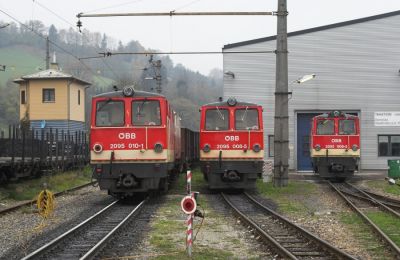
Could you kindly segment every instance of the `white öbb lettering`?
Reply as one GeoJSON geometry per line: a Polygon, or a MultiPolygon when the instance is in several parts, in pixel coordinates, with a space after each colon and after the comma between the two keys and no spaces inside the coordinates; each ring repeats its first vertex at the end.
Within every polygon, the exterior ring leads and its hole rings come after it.
{"type": "Polygon", "coordinates": [[[331,142],[334,143],[340,143],[343,141],[340,139],[331,139],[331,142]]]}
{"type": "Polygon", "coordinates": [[[225,141],[239,141],[239,136],[225,136],[225,141]]]}
{"type": "Polygon", "coordinates": [[[136,133],[119,133],[118,136],[119,139],[136,139],[136,133]]]}

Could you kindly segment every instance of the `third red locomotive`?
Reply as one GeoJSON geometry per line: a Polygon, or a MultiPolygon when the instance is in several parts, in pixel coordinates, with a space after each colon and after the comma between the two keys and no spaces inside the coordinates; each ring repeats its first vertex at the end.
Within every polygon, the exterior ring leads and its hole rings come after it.
{"type": "Polygon", "coordinates": [[[200,161],[202,171],[209,185],[209,189],[247,189],[254,188],[257,177],[261,175],[262,171],[264,153],[262,111],[262,107],[254,103],[237,102],[235,98],[230,98],[225,102],[219,102],[207,104],[201,107],[200,138],[200,161]]]}
{"type": "Polygon", "coordinates": [[[358,166],[360,157],[360,133],[359,120],[358,116],[347,114],[340,111],[334,111],[314,117],[312,123],[310,143],[311,155],[314,172],[318,173],[322,177],[327,178],[344,179],[354,174],[354,171],[358,170],[358,166]]]}

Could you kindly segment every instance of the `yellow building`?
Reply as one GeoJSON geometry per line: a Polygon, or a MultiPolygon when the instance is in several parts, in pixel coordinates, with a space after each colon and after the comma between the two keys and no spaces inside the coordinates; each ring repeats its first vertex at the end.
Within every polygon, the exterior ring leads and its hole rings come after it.
{"type": "Polygon", "coordinates": [[[13,81],[19,85],[20,91],[20,120],[29,120],[31,128],[38,129],[55,129],[73,132],[85,130],[85,91],[91,84],[91,83],[55,69],[50,69],[24,76],[13,81]]]}

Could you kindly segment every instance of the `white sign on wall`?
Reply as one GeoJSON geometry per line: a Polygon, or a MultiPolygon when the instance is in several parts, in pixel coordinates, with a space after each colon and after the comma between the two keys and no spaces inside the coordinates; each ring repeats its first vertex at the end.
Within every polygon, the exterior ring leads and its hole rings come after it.
{"type": "Polygon", "coordinates": [[[374,119],[375,126],[399,126],[400,128],[400,111],[396,111],[398,112],[375,112],[374,119]]]}

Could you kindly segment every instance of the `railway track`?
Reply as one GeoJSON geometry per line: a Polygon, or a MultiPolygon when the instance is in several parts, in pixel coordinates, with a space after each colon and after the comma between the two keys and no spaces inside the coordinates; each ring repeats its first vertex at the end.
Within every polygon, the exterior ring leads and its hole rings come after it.
{"type": "Polygon", "coordinates": [[[366,202],[378,207],[382,210],[388,212],[392,214],[396,217],[400,219],[400,202],[390,198],[380,195],[376,194],[370,195],[372,194],[367,192],[349,183],[345,182],[346,183],[336,184],[336,185],[341,191],[344,194],[366,202]]]}
{"type": "Polygon", "coordinates": [[[23,258],[23,260],[32,259],[91,259],[95,257],[107,243],[114,234],[123,229],[124,226],[138,213],[147,200],[144,200],[139,203],[134,205],[121,204],[119,201],[115,201],[96,213],[91,217],[41,247],[23,258]]]}
{"type": "Polygon", "coordinates": [[[390,207],[398,212],[400,212],[400,200],[385,196],[363,189],[361,190],[364,192],[375,199],[390,207]]]}
{"type": "MultiPolygon", "coordinates": [[[[32,200],[30,201],[24,202],[11,207],[10,207],[3,209],[0,210],[0,216],[5,214],[19,209],[25,206],[28,206],[33,204],[36,203],[36,200],[32,200]]],[[[69,192],[75,191],[86,187],[92,185],[93,185],[97,182],[95,181],[93,182],[88,183],[78,186],[74,187],[70,189],[65,190],[60,192],[55,193],[54,196],[57,197],[65,194],[69,192]]]]}
{"type": "Polygon", "coordinates": [[[399,213],[394,210],[389,206],[384,204],[388,202],[383,202],[375,198],[354,186],[348,183],[332,183],[328,181],[328,183],[345,201],[372,229],[380,238],[390,249],[396,256],[396,258],[400,258],[400,248],[391,240],[389,236],[393,235],[394,236],[398,234],[398,230],[392,230],[393,234],[386,234],[367,216],[369,212],[382,212],[389,213],[393,216],[394,222],[398,222],[400,218],[399,213]]]}
{"type": "Polygon", "coordinates": [[[222,193],[222,197],[233,210],[238,217],[253,229],[269,244],[273,246],[274,250],[280,257],[287,259],[356,259],[350,255],[319,238],[280,215],[274,211],[257,202],[253,197],[246,193],[238,195],[229,195],[222,193]]]}

